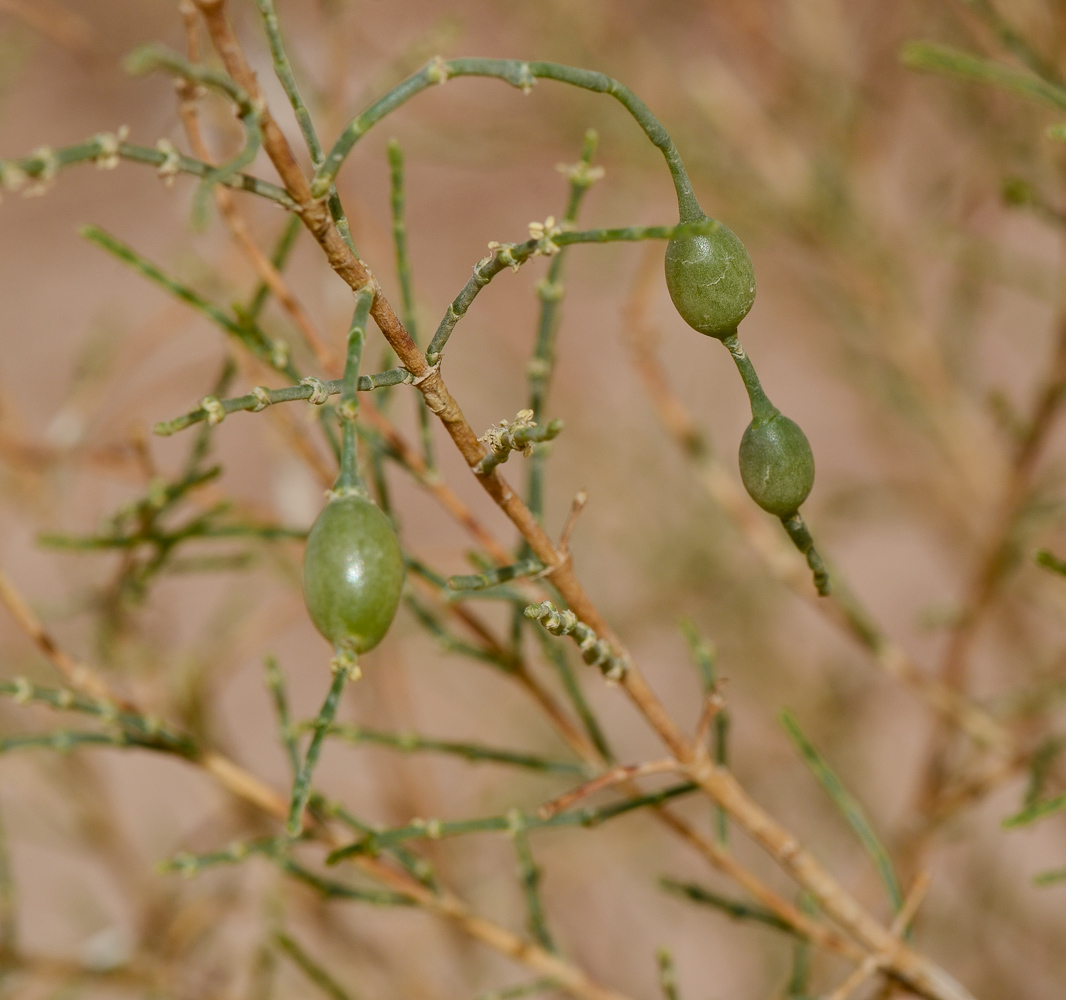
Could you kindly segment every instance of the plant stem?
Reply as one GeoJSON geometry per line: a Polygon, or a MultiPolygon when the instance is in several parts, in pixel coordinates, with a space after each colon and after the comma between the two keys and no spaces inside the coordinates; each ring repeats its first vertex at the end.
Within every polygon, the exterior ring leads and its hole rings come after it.
{"type": "Polygon", "coordinates": [[[342,422],[342,450],[339,476],[333,488],[336,494],[357,493],[362,494],[366,493],[358,468],[358,436],[356,423],[358,412],[359,369],[366,336],[366,328],[370,307],[374,297],[374,288],[366,287],[358,293],[348,338],[347,358],[341,392],[339,412],[342,422]]]}
{"type": "Polygon", "coordinates": [[[475,76],[497,78],[528,93],[537,79],[550,79],[613,97],[622,104],[665,158],[675,187],[681,221],[692,221],[703,217],[681,158],[667,131],[643,102],[620,82],[601,73],[549,62],[529,62],[468,57],[446,60],[437,57],[421,70],[396,86],[350,122],[325,158],[312,183],[312,195],[324,195],[357,140],[382,119],[422,91],[452,77],[475,76]]]}

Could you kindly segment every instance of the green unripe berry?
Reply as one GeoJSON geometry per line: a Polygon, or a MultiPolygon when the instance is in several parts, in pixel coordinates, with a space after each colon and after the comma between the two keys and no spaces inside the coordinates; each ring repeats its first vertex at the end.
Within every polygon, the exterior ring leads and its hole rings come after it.
{"type": "Polygon", "coordinates": [[[708,235],[675,238],[668,243],[665,260],[665,273],[670,296],[679,314],[693,328],[706,335],[722,339],[735,332],[739,323],[749,312],[755,299],[756,283],[752,260],[740,239],[724,225],[717,223],[718,228],[708,235]]]}
{"type": "Polygon", "coordinates": [[[318,516],[308,535],[304,559],[303,576],[305,602],[315,627],[338,649],[358,654],[375,647],[385,635],[397,611],[404,580],[404,566],[398,540],[389,519],[374,503],[364,496],[349,494],[330,501],[318,516]]]}
{"type": "Polygon", "coordinates": [[[750,422],[744,434],[739,448],[739,462],[741,477],[747,492],[758,505],[768,512],[784,519],[796,513],[811,491],[815,473],[813,453],[804,432],[794,421],[778,413],[767,420],[750,422]]]}

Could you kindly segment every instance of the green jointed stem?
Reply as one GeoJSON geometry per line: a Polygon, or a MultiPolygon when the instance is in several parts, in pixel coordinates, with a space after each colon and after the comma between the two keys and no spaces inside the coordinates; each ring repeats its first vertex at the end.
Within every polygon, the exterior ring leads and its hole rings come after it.
{"type": "Polygon", "coordinates": [[[1003,821],[1003,826],[1009,828],[1024,826],[1066,809],[1066,792],[1050,799],[1030,805],[1025,809],[1003,821]]]}
{"type": "Polygon", "coordinates": [[[819,595],[826,596],[830,593],[830,580],[828,571],[821,557],[814,546],[812,537],[801,515],[797,512],[792,515],[781,519],[784,527],[797,549],[805,555],[808,565],[812,572],[816,588],[819,595]]]}
{"type": "Polygon", "coordinates": [[[449,306],[427,350],[426,357],[431,365],[437,362],[458,321],[463,317],[478,294],[495,276],[508,267],[515,269],[538,253],[553,253],[566,246],[581,243],[629,242],[650,239],[670,240],[680,235],[699,235],[709,231],[718,224],[712,220],[700,219],[675,226],[635,227],[554,233],[539,239],[531,239],[521,244],[502,244],[495,247],[493,252],[475,265],[472,276],[459,294],[449,306]]]}
{"type": "MultiPolygon", "coordinates": [[[[705,640],[692,620],[685,618],[679,623],[700,676],[701,685],[705,698],[715,691],[717,680],[717,649],[705,640]]],[[[727,711],[723,708],[718,711],[713,720],[714,756],[716,764],[724,768],[728,762],[728,740],[729,718],[727,711]]],[[[729,819],[728,813],[716,804],[714,810],[716,838],[721,845],[728,844],[729,819]]]]}
{"type": "Polygon", "coordinates": [[[137,47],[129,53],[122,63],[127,73],[138,76],[161,70],[200,85],[214,89],[227,96],[237,105],[238,112],[242,117],[255,109],[248,94],[227,74],[199,64],[192,63],[183,55],[165,46],[151,43],[137,47]]]}
{"type": "Polygon", "coordinates": [[[260,110],[243,90],[226,74],[190,62],[183,56],[163,46],[149,44],[134,50],[125,61],[126,71],[134,75],[140,75],[159,70],[181,77],[191,82],[214,88],[236,102],[239,116],[245,129],[246,138],[243,148],[227,162],[211,168],[205,176],[195,195],[193,207],[193,219],[200,226],[205,221],[209,196],[214,185],[221,183],[253,162],[262,145],[262,136],[259,123],[260,110]]]}
{"type": "Polygon", "coordinates": [[[286,828],[290,837],[297,837],[302,829],[304,811],[311,793],[311,782],[327,731],[334,721],[339,704],[341,694],[349,677],[349,669],[342,664],[334,673],[330,688],[317,717],[314,722],[312,737],[303,762],[297,774],[293,785],[286,828]]]}
{"type": "Polygon", "coordinates": [[[156,717],[143,715],[119,708],[111,702],[97,700],[65,688],[53,688],[34,684],[21,676],[11,679],[0,679],[0,696],[10,697],[18,704],[32,703],[46,705],[56,710],[76,712],[97,717],[106,723],[116,725],[141,740],[137,745],[151,744],[186,757],[194,757],[198,752],[196,745],[186,737],[168,727],[156,717]]]}
{"type": "MultiPolygon", "coordinates": [[[[529,409],[533,411],[533,421],[539,423],[542,417],[554,367],[555,355],[555,336],[558,328],[560,306],[565,291],[562,279],[565,250],[560,250],[552,259],[545,279],[538,284],[537,291],[541,301],[535,345],[528,369],[529,391],[529,409]]],[[[586,133],[581,156],[578,165],[570,170],[569,200],[563,217],[563,229],[571,228],[576,221],[580,207],[585,195],[597,178],[597,173],[590,168],[598,142],[598,134],[590,128],[586,133]]],[[[543,504],[545,453],[536,448],[531,457],[527,482],[527,506],[538,519],[543,515],[543,504]]]]}
{"type": "Polygon", "coordinates": [[[857,837],[879,873],[894,910],[898,912],[903,906],[904,896],[890,856],[874,830],[862,807],[847,790],[822,756],[808,739],[793,716],[785,710],[781,715],[782,724],[806,764],[857,837]]]}
{"type": "Polygon", "coordinates": [[[96,226],[88,224],[79,230],[80,235],[110,253],[142,275],[191,306],[240,342],[259,358],[294,380],[299,380],[299,373],[288,359],[286,351],[279,352],[276,345],[268,339],[258,327],[243,325],[223,311],[140,255],[130,247],[96,226]]]}
{"type": "Polygon", "coordinates": [[[542,947],[551,952],[558,952],[549,930],[539,890],[541,871],[533,855],[523,816],[518,810],[514,810],[508,815],[512,822],[509,831],[513,839],[518,863],[518,875],[524,891],[528,914],[528,925],[531,935],[542,947]]]}
{"type": "Polygon", "coordinates": [[[189,878],[209,869],[227,865],[237,864],[254,855],[272,856],[282,853],[288,846],[288,838],[265,837],[252,840],[233,843],[220,850],[197,854],[181,852],[158,864],[158,870],[162,872],[174,872],[189,878]]]}
{"type": "Polygon", "coordinates": [[[450,631],[441,621],[438,616],[412,593],[407,593],[404,598],[408,607],[426,630],[436,639],[444,651],[468,657],[488,664],[508,674],[513,674],[516,669],[515,661],[507,655],[475,645],[460,638],[450,631]]]}
{"type": "Polygon", "coordinates": [[[295,940],[285,933],[279,931],[274,934],[274,944],[296,964],[312,983],[333,1000],[353,1000],[353,995],[343,988],[329,972],[306,952],[295,940]]]}
{"type": "Polygon", "coordinates": [[[620,682],[629,669],[629,661],[624,657],[616,655],[607,641],[599,638],[594,630],[585,623],[580,621],[572,611],[559,609],[552,602],[544,601],[539,604],[527,606],[524,610],[525,616],[539,622],[545,630],[556,636],[570,635],[577,644],[586,663],[599,667],[608,681],[620,682]]]}
{"type": "Polygon", "coordinates": [[[902,63],[912,69],[949,74],[992,85],[1026,98],[1050,105],[1060,110],[1066,110],[1066,88],[1023,70],[944,45],[920,41],[907,43],[899,52],[902,63]]]}
{"type": "Polygon", "coordinates": [[[300,768],[299,746],[295,731],[292,726],[287,693],[283,676],[275,656],[271,655],[264,660],[267,683],[274,704],[278,725],[278,733],[289,759],[294,779],[300,768]]]}
{"type": "Polygon", "coordinates": [[[616,759],[599,722],[586,697],[578,679],[570,665],[565,649],[542,629],[538,629],[537,634],[547,658],[556,671],[571,703],[578,715],[590,739],[605,762],[614,763],[616,759]]]}
{"type": "MultiPolygon", "coordinates": [[[[722,708],[715,717],[713,725],[714,743],[713,752],[716,765],[722,769],[727,769],[729,762],[729,744],[728,740],[731,721],[731,714],[722,708]]],[[[715,809],[715,833],[718,843],[723,846],[727,846],[729,842],[729,813],[716,804],[715,809]]]]}
{"type": "Polygon", "coordinates": [[[322,158],[322,149],[313,122],[300,93],[282,40],[278,18],[273,0],[254,0],[262,18],[272,56],[275,72],[290,102],[313,163],[318,164],[322,158]]]}
{"type": "MultiPolygon", "coordinates": [[[[397,274],[401,289],[402,317],[404,325],[416,344],[419,342],[416,317],[411,265],[408,250],[405,211],[404,159],[402,150],[396,140],[390,140],[388,147],[388,156],[390,167],[390,195],[397,274]]],[[[416,402],[424,462],[429,470],[436,468],[430,411],[421,393],[416,393],[416,402]]]]}
{"type": "MultiPolygon", "coordinates": [[[[251,393],[229,399],[217,400],[218,408],[212,402],[210,411],[202,406],[184,415],[169,421],[159,422],[152,428],[155,434],[165,436],[171,435],[202,421],[214,419],[218,422],[218,413],[225,415],[241,411],[257,412],[272,404],[310,399],[317,394],[329,396],[341,393],[344,379],[326,381],[306,381],[300,384],[272,390],[261,386],[251,393]]],[[[396,368],[385,372],[359,376],[358,391],[368,391],[410,382],[411,374],[406,368],[396,368]]]]}
{"type": "Polygon", "coordinates": [[[529,558],[507,566],[491,568],[480,574],[457,575],[446,578],[446,586],[453,591],[474,591],[496,586],[511,580],[532,576],[544,570],[544,565],[537,559],[529,558]]]}
{"type": "Polygon", "coordinates": [[[461,58],[446,60],[437,57],[419,72],[400,83],[350,122],[327,155],[312,184],[312,192],[317,196],[324,194],[357,140],[379,121],[423,90],[453,77],[478,76],[500,79],[528,93],[537,79],[551,79],[594,92],[608,94],[620,102],[638,123],[649,139],[664,155],[674,183],[681,221],[697,220],[703,216],[679,154],[666,130],[646,105],[621,83],[601,73],[548,62],[529,62],[480,58],[461,58]]]}
{"type": "Polygon", "coordinates": [[[688,883],[681,883],[669,878],[659,879],[662,888],[692,901],[715,908],[736,920],[752,920],[791,934],[798,933],[795,928],[772,911],[756,905],[721,896],[696,884],[688,883]]]}
{"type": "Polygon", "coordinates": [[[545,978],[480,994],[476,1000],[517,1000],[517,998],[527,997],[539,993],[555,991],[560,987],[556,980],[545,978]]]}
{"type": "MultiPolygon", "coordinates": [[[[335,820],[357,833],[365,834],[372,833],[374,829],[371,824],[365,822],[356,817],[338,803],[313,792],[309,801],[308,807],[315,815],[335,820]]],[[[397,845],[385,852],[421,883],[431,887],[437,887],[431,862],[403,845],[397,845]]]]}
{"type": "MultiPolygon", "coordinates": [[[[42,149],[17,160],[0,160],[0,188],[17,191],[30,182],[49,183],[58,171],[70,166],[86,162],[108,164],[112,157],[156,166],[165,178],[181,172],[204,179],[217,169],[214,165],[178,153],[171,148],[151,148],[119,141],[114,134],[101,134],[83,142],[54,150],[42,149]]],[[[284,189],[276,185],[242,173],[233,173],[220,180],[223,185],[238,190],[244,190],[275,202],[291,210],[297,207],[284,189]]]]}
{"type": "Polygon", "coordinates": [[[5,965],[16,956],[18,945],[18,910],[17,889],[14,879],[6,827],[2,813],[0,813],[0,965],[5,965]]]}
{"type": "MultiPolygon", "coordinates": [[[[495,748],[477,744],[435,740],[422,737],[414,733],[391,733],[356,725],[334,724],[327,731],[328,736],[339,738],[354,744],[369,744],[386,747],[407,753],[437,753],[460,757],[468,761],[494,763],[542,772],[586,775],[589,769],[583,764],[570,761],[556,760],[520,752],[495,748]]],[[[297,729],[312,728],[313,723],[298,724],[297,729]]]]}
{"type": "Polygon", "coordinates": [[[358,413],[359,370],[366,337],[366,328],[374,293],[372,287],[365,287],[358,293],[349,334],[345,371],[342,383],[339,413],[342,423],[342,450],[339,475],[333,488],[335,493],[352,492],[365,492],[358,468],[358,438],[356,422],[358,413]]]}
{"type": "Polygon", "coordinates": [[[66,752],[83,745],[109,746],[122,748],[129,747],[137,747],[165,752],[172,752],[172,748],[162,744],[157,740],[146,738],[124,731],[110,733],[102,732],[67,730],[60,730],[42,734],[22,734],[4,737],[0,737],[0,753],[28,749],[50,749],[62,752],[66,752]]]}
{"type": "MultiPolygon", "coordinates": [[[[271,263],[278,272],[283,271],[294,245],[297,234],[304,228],[299,216],[293,215],[288,218],[271,256],[271,263]]],[[[270,287],[266,282],[260,281],[245,311],[245,317],[253,323],[257,322],[258,318],[270,295],[270,287]]]]}
{"type": "Polygon", "coordinates": [[[672,954],[667,948],[658,948],[656,956],[659,972],[659,985],[664,1000],[680,1000],[676,976],[676,970],[672,954]]]}
{"type": "MultiPolygon", "coordinates": [[[[412,840],[424,839],[435,840],[482,832],[507,832],[515,821],[512,814],[473,819],[452,821],[432,820],[416,820],[403,827],[377,831],[331,853],[327,858],[327,864],[334,864],[350,856],[368,854],[412,840]]],[[[698,786],[687,782],[669,786],[657,792],[629,799],[600,808],[589,807],[560,813],[548,819],[542,819],[535,814],[523,814],[522,820],[527,830],[549,827],[583,826],[592,827],[617,817],[639,809],[658,806],[697,790],[698,786]]]]}
{"type": "MultiPolygon", "coordinates": [[[[312,160],[312,164],[316,169],[321,165],[323,153],[312,119],[300,93],[285,49],[273,0],[255,0],[262,17],[272,56],[275,72],[288,98],[312,160]]],[[[349,223],[344,212],[335,186],[331,185],[327,201],[328,207],[342,237],[354,253],[355,249],[351,236],[349,223]]]]}
{"type": "Polygon", "coordinates": [[[367,903],[378,906],[406,906],[415,905],[413,900],[405,895],[388,891],[358,888],[328,879],[307,869],[287,855],[276,858],[276,863],[281,870],[314,889],[328,899],[342,899],[367,903]]]}

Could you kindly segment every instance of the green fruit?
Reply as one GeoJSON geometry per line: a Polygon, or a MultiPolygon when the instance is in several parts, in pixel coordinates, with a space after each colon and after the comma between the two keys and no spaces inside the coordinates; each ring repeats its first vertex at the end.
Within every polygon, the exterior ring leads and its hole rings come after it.
{"type": "Polygon", "coordinates": [[[794,421],[778,413],[768,420],[751,422],[744,433],[739,450],[739,466],[744,485],[752,499],[767,512],[783,518],[793,515],[808,496],[813,486],[815,473],[813,453],[804,432],[794,421]]]}
{"type": "Polygon", "coordinates": [[[739,323],[749,312],[755,299],[756,283],[753,265],[747,250],[737,236],[725,226],[719,223],[717,228],[711,235],[675,238],[668,243],[665,260],[666,281],[672,301],[681,317],[696,330],[706,335],[722,339],[735,332],[739,323]]]}
{"type": "Polygon", "coordinates": [[[360,654],[376,646],[385,635],[397,611],[404,580],[404,566],[397,537],[388,518],[373,502],[362,496],[349,494],[330,501],[318,516],[308,536],[303,571],[305,602],[315,627],[338,649],[360,654]]]}

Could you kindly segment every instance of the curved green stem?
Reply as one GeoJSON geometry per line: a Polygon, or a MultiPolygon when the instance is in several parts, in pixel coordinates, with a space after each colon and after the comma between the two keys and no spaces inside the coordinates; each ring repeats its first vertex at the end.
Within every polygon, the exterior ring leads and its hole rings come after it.
{"type": "Polygon", "coordinates": [[[769,399],[762,387],[754,367],[735,334],[722,339],[735,362],[748,394],[754,424],[762,424],[772,419],[780,413],[769,399]]]}
{"type": "Polygon", "coordinates": [[[476,76],[500,79],[525,92],[529,91],[538,79],[551,79],[594,92],[607,94],[620,102],[637,122],[650,140],[662,153],[670,170],[678,200],[679,216],[682,222],[693,221],[703,216],[680,156],[666,129],[645,104],[623,84],[601,73],[549,62],[530,62],[470,57],[445,60],[437,57],[425,67],[396,86],[351,121],[338,138],[317,172],[312,185],[312,193],[319,198],[327,192],[349,152],[361,136],[390,113],[427,88],[458,76],[476,76]]]}

